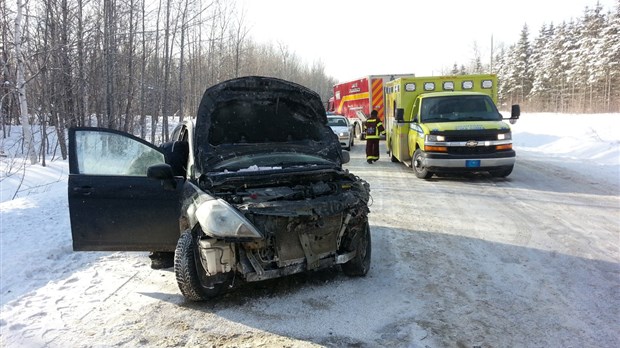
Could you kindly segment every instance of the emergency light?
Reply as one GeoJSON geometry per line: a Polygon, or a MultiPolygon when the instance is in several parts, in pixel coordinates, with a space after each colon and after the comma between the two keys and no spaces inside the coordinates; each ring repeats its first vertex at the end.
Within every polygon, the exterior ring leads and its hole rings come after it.
{"type": "Polygon", "coordinates": [[[473,81],[469,80],[462,82],[462,89],[466,90],[468,89],[472,89],[473,87],[473,81]]]}

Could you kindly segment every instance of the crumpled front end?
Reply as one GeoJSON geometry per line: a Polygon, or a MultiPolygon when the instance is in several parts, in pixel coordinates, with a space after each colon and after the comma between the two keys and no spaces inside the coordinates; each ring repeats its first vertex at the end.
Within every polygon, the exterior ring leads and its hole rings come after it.
{"type": "MultiPolygon", "coordinates": [[[[236,186],[233,182],[211,188],[217,195],[237,209],[262,234],[263,238],[240,241],[210,242],[217,246],[208,252],[212,255],[228,256],[226,262],[233,267],[209,267],[220,272],[233,271],[247,281],[255,281],[329,267],[349,261],[356,253],[353,242],[366,228],[369,213],[368,204],[370,188],[367,182],[347,172],[330,170],[311,174],[297,175],[287,178],[270,175],[261,181],[254,177],[250,182],[239,176],[233,181],[245,184],[236,186]],[[236,262],[232,265],[233,257],[236,262]]],[[[216,258],[211,257],[211,261],[222,262],[216,258]]]]}

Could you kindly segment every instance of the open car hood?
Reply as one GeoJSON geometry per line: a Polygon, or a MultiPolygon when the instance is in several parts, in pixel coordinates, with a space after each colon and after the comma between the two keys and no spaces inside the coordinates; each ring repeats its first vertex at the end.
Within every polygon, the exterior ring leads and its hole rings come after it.
{"type": "Polygon", "coordinates": [[[328,160],[340,167],[342,163],[341,149],[337,138],[328,126],[325,110],[318,94],[300,85],[279,79],[255,76],[250,76],[229,80],[208,88],[203,95],[197,114],[195,133],[195,153],[197,161],[197,170],[202,173],[214,171],[220,162],[236,157],[256,154],[269,153],[295,152],[318,156],[328,160]]]}

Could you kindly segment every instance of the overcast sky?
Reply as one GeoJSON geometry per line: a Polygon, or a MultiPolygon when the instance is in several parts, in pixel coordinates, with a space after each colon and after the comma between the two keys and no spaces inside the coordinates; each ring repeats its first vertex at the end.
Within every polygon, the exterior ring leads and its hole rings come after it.
{"type": "MultiPolygon", "coordinates": [[[[507,46],[517,42],[523,26],[527,23],[531,39],[537,36],[542,24],[567,22],[582,16],[586,6],[593,8],[598,0],[435,0],[425,1],[403,0],[322,0],[302,1],[280,0],[239,0],[239,10],[245,11],[245,22],[253,39],[260,43],[283,44],[308,64],[319,61],[324,64],[326,73],[340,81],[344,81],[371,74],[391,74],[414,73],[419,76],[438,75],[444,70],[451,68],[454,63],[467,64],[474,56],[474,44],[478,46],[484,63],[489,63],[492,39],[496,50],[502,43],[507,46]]],[[[613,10],[619,0],[599,0],[605,12],[613,10]]]]}

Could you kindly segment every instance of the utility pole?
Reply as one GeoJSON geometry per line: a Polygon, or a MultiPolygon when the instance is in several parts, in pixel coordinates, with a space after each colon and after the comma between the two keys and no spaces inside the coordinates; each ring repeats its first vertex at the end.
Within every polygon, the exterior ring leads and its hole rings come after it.
{"type": "Polygon", "coordinates": [[[493,39],[493,35],[491,35],[491,41],[490,58],[490,70],[489,68],[491,75],[493,72],[493,51],[494,47],[493,39]]]}

